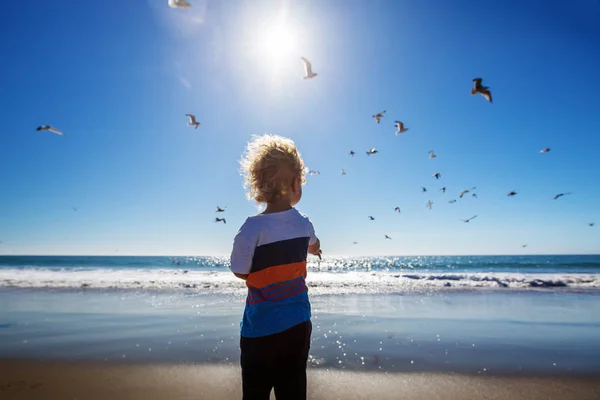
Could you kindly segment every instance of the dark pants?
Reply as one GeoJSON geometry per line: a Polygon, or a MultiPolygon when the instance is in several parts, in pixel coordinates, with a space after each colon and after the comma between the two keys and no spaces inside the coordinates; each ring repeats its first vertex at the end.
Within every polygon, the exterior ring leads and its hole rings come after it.
{"type": "Polygon", "coordinates": [[[268,400],[272,389],[274,388],[276,399],[281,400],[306,400],[307,386],[306,369],[310,346],[310,339],[312,328],[311,322],[307,321],[279,333],[267,336],[255,338],[240,337],[243,395],[243,400],[268,400]]]}

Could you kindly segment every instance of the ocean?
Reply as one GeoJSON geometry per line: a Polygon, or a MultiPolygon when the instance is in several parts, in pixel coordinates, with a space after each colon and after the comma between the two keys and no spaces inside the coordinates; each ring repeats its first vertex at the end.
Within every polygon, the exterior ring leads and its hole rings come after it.
{"type": "MultiPolygon", "coordinates": [[[[313,332],[309,367],[360,371],[405,372],[433,371],[478,374],[546,374],[599,375],[600,368],[600,255],[577,256],[512,256],[324,258],[321,262],[311,257],[307,280],[312,307],[313,332]]],[[[216,257],[160,257],[0,256],[0,359],[87,360],[111,363],[178,363],[239,365],[239,325],[245,302],[245,285],[228,271],[228,260],[216,257]]]]}
{"type": "MultiPolygon", "coordinates": [[[[352,293],[370,294],[457,289],[493,289],[498,288],[528,290],[540,288],[562,290],[588,290],[600,289],[600,255],[560,255],[556,256],[449,256],[336,258],[312,259],[308,266],[308,284],[315,294],[329,294],[352,293]]],[[[65,288],[162,289],[166,290],[193,289],[207,293],[221,293],[243,290],[245,285],[229,272],[229,262],[226,258],[212,257],[150,257],[118,256],[0,256],[0,287],[65,288]]]]}

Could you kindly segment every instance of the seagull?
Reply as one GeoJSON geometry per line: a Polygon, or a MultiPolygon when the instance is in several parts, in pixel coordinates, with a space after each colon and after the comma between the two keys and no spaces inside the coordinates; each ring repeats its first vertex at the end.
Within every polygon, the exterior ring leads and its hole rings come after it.
{"type": "Polygon", "coordinates": [[[216,208],[216,212],[224,212],[226,207],[222,208],[218,206],[216,208]]]}
{"type": "Polygon", "coordinates": [[[215,218],[215,222],[214,220],[215,223],[222,222],[225,224],[226,224],[226,219],[224,218],[215,218]]]}
{"type": "Polygon", "coordinates": [[[169,0],[168,3],[168,5],[172,8],[177,8],[186,9],[190,7],[191,5],[186,1],[188,0],[169,0]]]}
{"type": "Polygon", "coordinates": [[[383,111],[372,116],[372,117],[376,119],[376,121],[379,125],[381,119],[386,112],[386,110],[383,111]]]}
{"type": "Polygon", "coordinates": [[[472,197],[477,198],[478,198],[477,194],[475,192],[474,194],[473,192],[472,197]]]}
{"type": "Polygon", "coordinates": [[[317,170],[309,170],[308,174],[311,175],[320,175],[320,172],[317,170]]]}
{"type": "Polygon", "coordinates": [[[524,248],[528,247],[528,244],[524,244],[523,243],[522,248],[524,248]]]}
{"type": "Polygon", "coordinates": [[[352,156],[356,155],[355,154],[355,153],[352,149],[349,154],[352,156]]]}
{"type": "Polygon", "coordinates": [[[426,205],[431,211],[433,203],[431,200],[429,200],[426,205]]]}
{"type": "Polygon", "coordinates": [[[401,213],[401,211],[400,207],[396,206],[398,207],[395,207],[394,211],[399,212],[397,213],[401,213]]]}
{"type": "Polygon", "coordinates": [[[373,221],[376,219],[372,216],[367,217],[372,221],[373,221]]]}
{"type": "Polygon", "coordinates": [[[35,130],[40,131],[49,131],[62,136],[63,134],[63,132],[49,125],[41,125],[35,130]]]}
{"type": "Polygon", "coordinates": [[[422,191],[423,193],[428,191],[427,190],[425,187],[424,187],[422,187],[422,191]]]}
{"type": "Polygon", "coordinates": [[[432,176],[436,178],[436,179],[440,179],[441,175],[439,172],[432,175],[432,176]]]}
{"type": "Polygon", "coordinates": [[[313,78],[318,75],[312,71],[312,65],[306,58],[302,57],[301,58],[304,63],[305,73],[305,77],[304,75],[303,79],[309,79],[313,78]]]}
{"type": "Polygon", "coordinates": [[[358,244],[358,242],[354,241],[353,243],[354,245],[358,244]]]}
{"type": "Polygon", "coordinates": [[[385,238],[386,239],[392,240],[391,239],[393,238],[389,237],[386,233],[385,238]]]}
{"type": "Polygon", "coordinates": [[[448,202],[449,204],[453,204],[457,202],[454,198],[453,200],[449,200],[448,202]]]}
{"type": "Polygon", "coordinates": [[[491,103],[492,103],[492,96],[488,86],[483,86],[482,83],[482,78],[475,78],[474,80],[473,78],[474,86],[471,90],[471,94],[473,95],[478,93],[482,95],[484,97],[491,103]]]}
{"type": "Polygon", "coordinates": [[[197,122],[196,117],[192,114],[186,114],[186,115],[189,119],[188,126],[194,126],[196,130],[200,124],[201,123],[197,122]]]}
{"type": "Polygon", "coordinates": [[[542,154],[550,152],[551,150],[550,148],[546,148],[540,151],[541,155],[542,154]]]}
{"type": "Polygon", "coordinates": [[[514,191],[510,191],[512,192],[509,192],[507,196],[511,197],[516,195],[518,193],[514,191]]]}
{"type": "Polygon", "coordinates": [[[465,223],[469,223],[469,222],[477,217],[477,215],[472,216],[471,218],[467,219],[466,219],[461,220],[465,223]]]}
{"type": "Polygon", "coordinates": [[[378,151],[374,148],[371,149],[367,151],[367,155],[376,154],[378,151]]]}
{"type": "Polygon", "coordinates": [[[556,200],[561,197],[564,196],[572,194],[569,192],[567,193],[560,193],[554,196],[553,199],[556,200]]]}
{"type": "Polygon", "coordinates": [[[592,223],[588,223],[588,224],[590,227],[594,227],[595,225],[595,224],[593,221],[592,223]]]}
{"type": "Polygon", "coordinates": [[[346,175],[346,173],[344,169],[341,170],[341,175],[346,175]]]}
{"type": "Polygon", "coordinates": [[[78,208],[74,206],[70,207],[72,208],[72,210],[76,212],[77,210],[78,212],[78,208]]]}
{"type": "Polygon", "coordinates": [[[446,191],[446,187],[443,187],[439,190],[443,193],[447,192],[446,191]]]}
{"type": "Polygon", "coordinates": [[[437,157],[435,153],[433,152],[435,151],[429,151],[429,158],[432,159],[437,157]]]}
{"type": "Polygon", "coordinates": [[[408,129],[409,128],[405,128],[403,122],[399,121],[395,121],[395,125],[397,129],[396,133],[394,134],[398,135],[403,133],[407,131],[408,129]]]}
{"type": "Polygon", "coordinates": [[[466,189],[468,190],[464,190],[461,192],[459,197],[462,198],[463,198],[464,195],[470,192],[470,190],[466,189]]]}

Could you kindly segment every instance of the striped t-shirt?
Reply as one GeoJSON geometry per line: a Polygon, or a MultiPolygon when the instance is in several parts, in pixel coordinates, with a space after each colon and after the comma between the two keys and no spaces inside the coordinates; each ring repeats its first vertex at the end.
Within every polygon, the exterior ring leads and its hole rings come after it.
{"type": "Polygon", "coordinates": [[[246,337],[261,337],[281,332],[298,324],[310,320],[310,305],[305,281],[308,246],[313,244],[317,241],[312,224],[308,218],[293,208],[283,212],[259,215],[247,218],[235,237],[231,259],[231,269],[233,273],[248,274],[246,282],[248,291],[244,313],[241,325],[241,336],[246,337]]]}

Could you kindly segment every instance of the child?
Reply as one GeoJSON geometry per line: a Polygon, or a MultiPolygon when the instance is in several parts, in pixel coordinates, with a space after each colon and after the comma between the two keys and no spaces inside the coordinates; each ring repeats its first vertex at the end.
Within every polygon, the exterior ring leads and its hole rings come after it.
{"type": "Polygon", "coordinates": [[[311,312],[305,281],[307,253],[321,256],[320,241],[316,236],[311,221],[294,208],[302,196],[302,186],[305,182],[305,169],[303,161],[292,140],[274,135],[256,136],[248,145],[242,161],[242,169],[249,198],[259,203],[266,203],[265,211],[246,220],[235,237],[231,259],[231,270],[237,277],[246,281],[248,292],[241,328],[241,338],[240,342],[243,392],[243,400],[268,400],[273,387],[277,400],[294,399],[306,399],[306,371],[312,327],[310,320],[311,312]]]}

